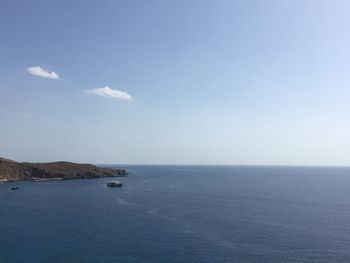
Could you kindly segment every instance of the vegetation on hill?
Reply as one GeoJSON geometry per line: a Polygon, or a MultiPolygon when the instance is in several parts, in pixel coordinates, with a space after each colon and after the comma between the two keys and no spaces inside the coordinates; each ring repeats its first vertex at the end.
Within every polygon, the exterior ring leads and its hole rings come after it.
{"type": "Polygon", "coordinates": [[[103,177],[124,176],[128,173],[124,170],[120,169],[104,168],[98,167],[94,165],[88,164],[80,164],[68,162],[35,163],[28,163],[26,162],[22,163],[11,160],[0,158],[0,181],[13,180],[40,180],[63,179],[93,178],[103,177]]]}

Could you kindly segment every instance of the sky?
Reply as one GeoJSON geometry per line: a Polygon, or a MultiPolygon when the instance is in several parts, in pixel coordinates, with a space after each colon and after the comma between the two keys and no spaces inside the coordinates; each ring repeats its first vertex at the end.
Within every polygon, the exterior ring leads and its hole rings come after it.
{"type": "Polygon", "coordinates": [[[350,1],[330,0],[165,0],[41,1],[1,0],[0,5],[0,156],[21,161],[41,162],[63,160],[81,162],[120,164],[214,164],[247,165],[350,165],[350,1]]]}

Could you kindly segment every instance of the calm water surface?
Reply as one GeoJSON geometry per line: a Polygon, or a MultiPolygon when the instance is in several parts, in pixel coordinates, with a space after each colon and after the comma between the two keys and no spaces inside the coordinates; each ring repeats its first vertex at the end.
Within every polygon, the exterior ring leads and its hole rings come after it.
{"type": "Polygon", "coordinates": [[[133,166],[125,168],[132,173],[127,177],[119,179],[124,185],[122,189],[105,187],[108,178],[35,183],[25,182],[0,185],[0,263],[15,262],[25,263],[38,262],[212,262],[350,262],[350,168],[331,168],[196,166],[133,166]],[[11,191],[11,186],[19,186],[21,190],[11,191]]]}

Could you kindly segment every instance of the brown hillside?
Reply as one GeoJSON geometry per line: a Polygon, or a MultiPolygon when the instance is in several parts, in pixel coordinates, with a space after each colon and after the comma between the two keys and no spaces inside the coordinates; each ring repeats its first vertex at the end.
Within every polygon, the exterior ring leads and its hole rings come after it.
{"type": "Polygon", "coordinates": [[[66,162],[38,163],[21,163],[6,159],[0,157],[0,180],[20,180],[51,179],[56,178],[65,179],[92,178],[104,177],[113,176],[124,176],[128,173],[124,170],[120,169],[103,168],[93,165],[89,164],[81,164],[66,162]]]}

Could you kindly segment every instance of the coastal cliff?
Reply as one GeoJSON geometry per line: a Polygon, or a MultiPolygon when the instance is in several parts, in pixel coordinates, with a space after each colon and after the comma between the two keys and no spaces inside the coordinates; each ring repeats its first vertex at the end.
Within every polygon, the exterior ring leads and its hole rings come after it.
{"type": "Polygon", "coordinates": [[[88,164],[80,164],[68,162],[35,163],[30,163],[24,162],[22,163],[11,160],[0,158],[0,182],[9,181],[27,180],[40,181],[60,179],[76,179],[89,178],[110,177],[127,176],[127,171],[120,169],[104,168],[98,167],[94,165],[88,164]]]}

